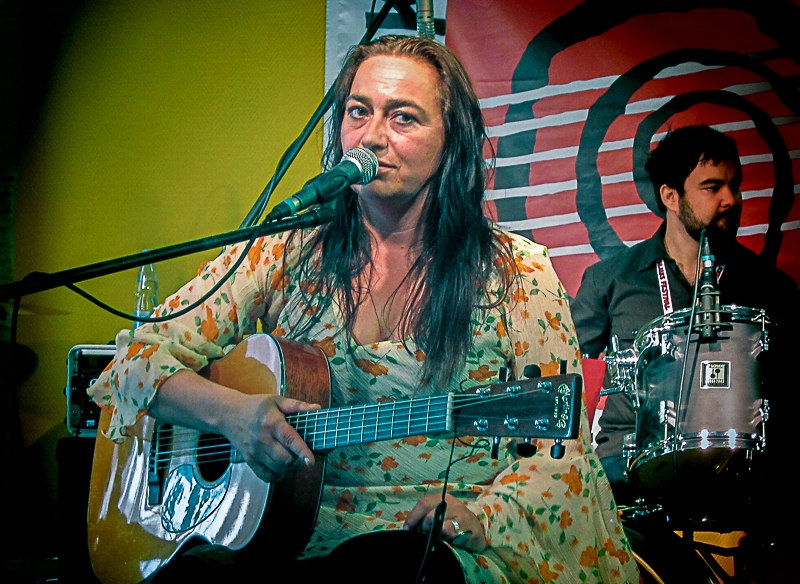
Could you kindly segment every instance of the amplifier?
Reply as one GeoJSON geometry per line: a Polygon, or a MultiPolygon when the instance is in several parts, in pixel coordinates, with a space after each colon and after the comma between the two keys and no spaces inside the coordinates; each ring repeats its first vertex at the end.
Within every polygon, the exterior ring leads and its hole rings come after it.
{"type": "Polygon", "coordinates": [[[74,346],[69,352],[67,362],[66,413],[66,423],[68,430],[73,436],[96,437],[100,414],[100,409],[87,394],[87,389],[97,378],[113,358],[116,350],[115,345],[99,345],[86,344],[74,346]]]}

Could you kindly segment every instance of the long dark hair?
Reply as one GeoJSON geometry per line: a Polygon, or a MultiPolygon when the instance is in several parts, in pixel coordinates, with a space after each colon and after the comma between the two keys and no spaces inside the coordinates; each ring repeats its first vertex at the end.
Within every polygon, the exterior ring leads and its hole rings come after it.
{"type": "MultiPolygon", "coordinates": [[[[483,213],[482,203],[487,173],[483,150],[488,143],[478,101],[463,65],[449,49],[429,39],[389,35],[352,48],[335,83],[328,144],[323,159],[324,166],[329,168],[342,159],[341,130],[346,101],[359,66],[368,58],[378,55],[402,56],[420,60],[432,65],[439,75],[438,91],[444,118],[444,147],[439,165],[430,181],[430,188],[421,217],[421,252],[406,277],[412,288],[403,311],[398,333],[403,340],[411,336],[426,356],[422,379],[438,384],[448,383],[462,369],[473,338],[473,310],[498,306],[508,293],[515,271],[513,253],[507,240],[498,237],[483,213]],[[492,273],[500,276],[492,281],[492,273]]],[[[357,195],[350,190],[337,204],[333,221],[321,229],[307,246],[300,263],[301,277],[326,297],[340,299],[346,334],[350,336],[359,306],[370,292],[354,285],[371,265],[371,240],[362,220],[357,195]]]]}

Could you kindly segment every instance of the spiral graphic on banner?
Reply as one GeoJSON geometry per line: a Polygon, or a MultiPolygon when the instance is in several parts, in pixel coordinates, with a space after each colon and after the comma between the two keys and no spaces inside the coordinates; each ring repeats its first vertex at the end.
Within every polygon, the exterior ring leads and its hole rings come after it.
{"type": "MultiPolygon", "coordinates": [[[[511,87],[512,95],[541,93],[548,88],[557,56],[569,49],[611,33],[618,26],[637,16],[705,10],[692,16],[707,18],[709,38],[719,38],[727,32],[714,26],[721,9],[750,15],[759,33],[775,43],[772,49],[749,54],[715,48],[713,43],[703,38],[680,39],[688,47],[663,50],[661,54],[643,55],[642,60],[594,91],[602,93],[587,108],[575,159],[575,204],[580,222],[585,226],[592,249],[602,260],[627,245],[609,221],[609,210],[604,203],[604,181],[598,161],[608,144],[610,129],[627,117],[626,128],[636,119],[629,162],[632,172],[619,174],[632,181],[639,199],[649,211],[658,215],[653,188],[643,168],[652,141],[681,113],[695,107],[718,108],[716,126],[723,130],[753,128],[769,152],[752,158],[760,162],[771,160],[774,182],[770,194],[758,193],[758,197],[770,196],[764,246],[760,253],[774,262],[780,249],[783,223],[787,220],[795,198],[795,181],[792,165],[792,155],[780,127],[798,123],[800,115],[800,95],[795,77],[785,77],[764,61],[790,60],[800,66],[800,38],[789,23],[800,23],[800,6],[788,0],[766,0],[757,3],[731,0],[656,1],[636,4],[587,0],[550,22],[528,44],[515,69],[511,87]],[[722,84],[717,71],[726,67],[726,81],[734,84],[722,84]],[[682,82],[669,84],[682,70],[682,82]]],[[[535,123],[534,109],[541,97],[509,103],[505,116],[505,126],[518,125],[522,130],[497,137],[497,160],[523,160],[534,152],[542,126],[535,123]]],[[[509,192],[531,182],[532,163],[497,165],[493,189],[509,192]]],[[[523,196],[505,196],[494,199],[498,221],[512,223],[528,214],[528,199],[523,196]]]]}

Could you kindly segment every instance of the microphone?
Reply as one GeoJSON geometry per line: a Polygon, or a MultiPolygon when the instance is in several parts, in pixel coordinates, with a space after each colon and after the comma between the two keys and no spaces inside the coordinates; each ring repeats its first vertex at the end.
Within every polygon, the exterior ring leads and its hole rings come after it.
{"type": "Polygon", "coordinates": [[[719,292],[717,287],[715,258],[712,252],[708,237],[704,232],[701,238],[701,258],[702,270],[699,279],[698,287],[701,312],[700,316],[703,326],[701,334],[702,337],[709,337],[712,333],[712,323],[719,323],[719,315],[714,311],[719,309],[719,292]]]}
{"type": "Polygon", "coordinates": [[[264,222],[274,221],[297,213],[315,204],[322,204],[329,201],[346,188],[354,184],[365,184],[374,179],[377,174],[379,163],[374,153],[366,148],[356,147],[347,151],[340,162],[329,170],[308,181],[299,192],[278,204],[265,218],[264,222]]]}
{"type": "Polygon", "coordinates": [[[434,11],[433,0],[416,0],[417,36],[433,40],[435,37],[435,32],[434,11]]]}

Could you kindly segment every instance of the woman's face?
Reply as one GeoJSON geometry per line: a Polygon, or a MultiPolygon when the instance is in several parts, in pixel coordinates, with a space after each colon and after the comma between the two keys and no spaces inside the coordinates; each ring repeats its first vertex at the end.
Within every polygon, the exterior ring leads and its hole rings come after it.
{"type": "Polygon", "coordinates": [[[433,67],[424,61],[408,57],[380,55],[371,57],[361,64],[355,76],[346,102],[341,134],[343,152],[355,147],[364,147],[374,152],[379,160],[378,175],[369,184],[353,187],[364,197],[410,199],[427,195],[429,182],[438,166],[444,145],[444,126],[439,89],[439,75],[433,67]]]}

